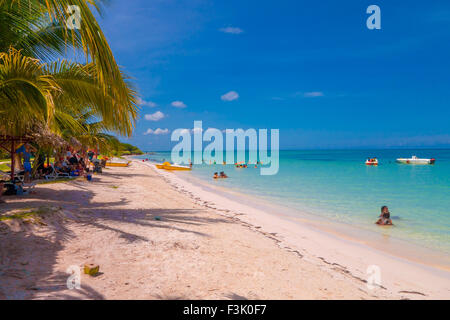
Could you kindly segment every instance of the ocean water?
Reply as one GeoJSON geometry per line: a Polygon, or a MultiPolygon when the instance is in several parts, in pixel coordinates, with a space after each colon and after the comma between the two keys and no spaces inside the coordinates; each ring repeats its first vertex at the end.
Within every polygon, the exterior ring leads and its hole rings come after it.
{"type": "MultiPolygon", "coordinates": [[[[288,208],[291,214],[303,212],[336,222],[354,226],[360,229],[386,234],[386,229],[374,225],[383,205],[389,206],[395,227],[388,230],[388,235],[403,240],[446,253],[450,253],[450,150],[402,150],[359,150],[281,151],[279,174],[272,176],[261,176],[260,170],[251,165],[246,169],[238,169],[233,165],[194,165],[192,172],[177,173],[186,177],[193,176],[211,184],[232,190],[241,194],[264,200],[288,208]],[[404,165],[396,163],[394,159],[414,155],[423,158],[437,158],[436,165],[404,165]],[[378,167],[366,166],[364,162],[369,157],[377,157],[380,163],[378,167]],[[213,172],[225,171],[229,179],[212,180],[213,172]]],[[[157,162],[171,160],[169,151],[143,156],[157,162]]]]}

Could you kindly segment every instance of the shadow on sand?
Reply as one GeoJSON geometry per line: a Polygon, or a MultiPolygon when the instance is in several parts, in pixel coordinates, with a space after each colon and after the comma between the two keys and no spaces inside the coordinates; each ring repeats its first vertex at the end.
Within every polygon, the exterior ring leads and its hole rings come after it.
{"type": "MultiPolygon", "coordinates": [[[[68,183],[75,188],[56,190],[43,185],[38,188],[38,193],[26,196],[25,201],[18,197],[5,197],[7,204],[0,204],[0,218],[11,211],[24,210],[47,207],[58,208],[71,219],[74,213],[76,222],[92,226],[100,230],[106,230],[117,232],[120,237],[131,243],[138,241],[151,241],[143,236],[126,232],[110,225],[133,224],[155,228],[160,228],[195,234],[202,237],[210,237],[210,235],[184,228],[182,226],[207,224],[212,223],[228,223],[228,220],[220,218],[209,218],[200,214],[203,210],[195,209],[128,209],[122,208],[130,202],[124,195],[114,202],[104,202],[92,201],[95,195],[95,189],[89,188],[83,183],[73,181],[68,183]]],[[[77,296],[68,295],[66,282],[69,274],[65,273],[55,273],[54,269],[59,251],[63,249],[64,242],[75,237],[64,223],[48,224],[50,235],[40,236],[36,233],[12,230],[10,225],[0,220],[0,299],[37,299],[41,298],[62,299],[103,299],[102,294],[84,285],[81,291],[77,290],[77,296]]],[[[98,177],[94,183],[104,188],[116,184],[120,185],[120,180],[130,178],[129,174],[125,175],[105,173],[113,182],[104,183],[98,177]]]]}

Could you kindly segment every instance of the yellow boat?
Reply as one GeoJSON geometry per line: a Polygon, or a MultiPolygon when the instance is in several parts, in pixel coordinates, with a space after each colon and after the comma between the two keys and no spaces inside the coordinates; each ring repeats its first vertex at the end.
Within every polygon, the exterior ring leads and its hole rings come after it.
{"type": "Polygon", "coordinates": [[[180,171],[190,171],[191,169],[191,168],[187,166],[183,166],[171,164],[169,162],[165,162],[162,164],[156,164],[156,167],[159,169],[169,170],[180,171]]]}
{"type": "Polygon", "coordinates": [[[131,161],[127,162],[106,162],[106,166],[109,167],[128,167],[131,162],[131,161]]]}

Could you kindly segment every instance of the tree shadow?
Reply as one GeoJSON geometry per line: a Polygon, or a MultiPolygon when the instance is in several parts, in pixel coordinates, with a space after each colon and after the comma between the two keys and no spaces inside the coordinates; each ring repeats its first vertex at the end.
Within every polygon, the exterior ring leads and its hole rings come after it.
{"type": "Polygon", "coordinates": [[[233,293],[228,293],[230,294],[226,294],[225,297],[226,298],[230,300],[249,300],[246,297],[238,295],[239,294],[233,293]]]}
{"type": "MultiPolygon", "coordinates": [[[[73,238],[73,234],[66,228],[63,222],[43,214],[40,218],[41,223],[46,224],[46,236],[41,236],[32,232],[26,232],[26,229],[32,227],[25,221],[13,221],[12,225],[4,221],[0,221],[0,299],[12,300],[37,299],[73,299],[66,293],[62,293],[67,291],[67,280],[70,275],[66,273],[54,271],[58,252],[63,249],[64,242],[73,238]],[[55,220],[53,224],[49,220],[55,220]],[[17,227],[23,229],[18,231],[17,227]]],[[[83,286],[82,290],[77,290],[77,296],[83,299],[102,299],[103,296],[88,286],[83,286]]]]}
{"type": "MultiPolygon", "coordinates": [[[[117,233],[119,237],[130,243],[141,241],[152,242],[147,237],[126,231],[125,225],[129,224],[193,234],[202,237],[211,237],[213,236],[187,227],[200,226],[213,223],[229,223],[229,220],[218,217],[207,217],[202,209],[172,209],[168,208],[134,209],[125,208],[131,202],[126,197],[126,193],[121,192],[120,198],[114,201],[93,201],[97,192],[84,183],[77,181],[63,182],[70,187],[56,188],[51,188],[45,185],[38,186],[37,193],[22,197],[3,197],[8,203],[0,205],[0,218],[9,212],[13,211],[47,207],[58,208],[63,215],[79,224],[90,226],[98,230],[105,230],[117,233]]],[[[64,249],[64,243],[75,237],[63,221],[55,225],[48,223],[46,228],[50,229],[51,236],[27,232],[14,232],[9,225],[0,221],[0,299],[104,299],[103,295],[92,288],[82,285],[82,290],[68,291],[66,283],[69,274],[54,271],[54,267],[57,263],[58,252],[64,249]]],[[[101,188],[114,185],[115,181],[120,185],[121,179],[128,179],[134,174],[107,173],[109,181],[105,182],[100,179],[94,183],[101,188]]],[[[149,173],[141,176],[148,178],[153,174],[149,173]]]]}

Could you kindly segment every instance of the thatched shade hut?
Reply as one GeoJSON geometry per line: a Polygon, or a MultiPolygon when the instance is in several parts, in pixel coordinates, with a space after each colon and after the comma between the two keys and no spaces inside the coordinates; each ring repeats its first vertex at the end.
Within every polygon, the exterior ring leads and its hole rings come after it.
{"type": "Polygon", "coordinates": [[[0,136],[0,148],[4,149],[6,152],[10,153],[11,157],[11,181],[14,181],[15,167],[15,156],[16,150],[20,144],[26,143],[31,141],[31,138],[27,137],[18,137],[5,135],[1,135],[3,136],[0,136]]]}

